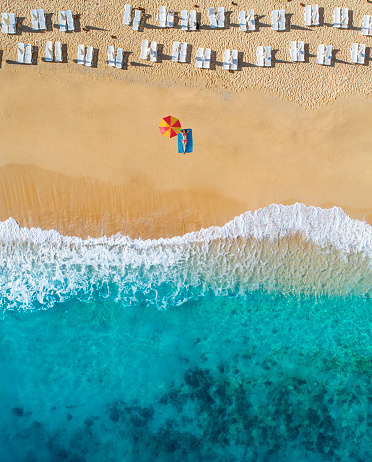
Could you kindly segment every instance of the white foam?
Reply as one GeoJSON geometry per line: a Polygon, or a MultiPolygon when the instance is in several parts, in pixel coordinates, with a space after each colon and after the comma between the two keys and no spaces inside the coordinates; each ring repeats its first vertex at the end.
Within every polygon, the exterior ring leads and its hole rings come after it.
{"type": "MultiPolygon", "coordinates": [[[[74,297],[84,300],[107,297],[127,303],[136,303],[143,301],[163,307],[170,303],[177,304],[211,289],[218,293],[234,290],[238,286],[241,291],[263,287],[280,288],[278,273],[280,269],[256,246],[248,245],[246,240],[254,238],[258,243],[266,239],[272,242],[297,234],[325,250],[330,246],[346,255],[359,254],[371,264],[372,258],[372,227],[366,223],[352,219],[339,208],[325,209],[310,207],[298,203],[292,206],[274,205],[241,215],[222,227],[213,227],[170,239],[144,240],[118,235],[111,237],[81,239],[77,237],[66,237],[55,231],[22,228],[11,218],[0,224],[0,303],[4,309],[25,309],[48,308],[60,300],[68,300],[74,297]],[[245,243],[233,248],[233,243],[240,237],[245,243]]],[[[312,268],[306,268],[308,291],[318,281],[307,278],[312,268]]],[[[319,283],[323,291],[329,275],[324,274],[324,280],[319,283]]],[[[360,275],[348,285],[361,280],[360,275]]],[[[296,273],[295,266],[286,272],[296,273]]],[[[284,263],[275,260],[278,267],[284,263]]]]}

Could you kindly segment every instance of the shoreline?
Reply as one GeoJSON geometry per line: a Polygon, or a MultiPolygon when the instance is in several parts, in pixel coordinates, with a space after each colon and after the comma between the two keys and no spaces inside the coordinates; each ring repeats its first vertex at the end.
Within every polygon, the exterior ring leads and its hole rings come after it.
{"type": "Polygon", "coordinates": [[[338,206],[353,218],[372,223],[372,160],[370,155],[369,122],[372,117],[371,98],[345,96],[322,108],[309,111],[263,92],[250,91],[222,96],[212,92],[195,89],[156,88],[114,81],[91,80],[88,86],[83,75],[65,80],[45,80],[43,73],[32,76],[4,72],[0,87],[2,99],[0,137],[2,141],[0,160],[0,221],[13,217],[21,226],[56,230],[66,235],[98,237],[120,233],[143,238],[169,237],[214,226],[221,226],[248,210],[256,210],[274,203],[288,205],[298,202],[324,208],[338,206]],[[158,127],[161,118],[169,114],[179,117],[183,126],[194,128],[194,153],[184,156],[177,154],[176,139],[170,140],[160,135],[158,127]]]}

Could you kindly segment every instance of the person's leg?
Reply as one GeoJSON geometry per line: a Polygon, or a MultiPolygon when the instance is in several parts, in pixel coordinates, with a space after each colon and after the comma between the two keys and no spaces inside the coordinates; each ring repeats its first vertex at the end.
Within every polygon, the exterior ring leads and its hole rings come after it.
{"type": "Polygon", "coordinates": [[[187,140],[183,140],[184,149],[184,153],[183,151],[184,155],[186,152],[187,140]]]}

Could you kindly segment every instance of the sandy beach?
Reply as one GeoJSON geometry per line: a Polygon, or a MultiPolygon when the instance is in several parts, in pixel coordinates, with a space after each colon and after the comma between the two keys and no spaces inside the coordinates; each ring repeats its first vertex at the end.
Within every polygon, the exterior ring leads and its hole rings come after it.
{"type": "MultiPolygon", "coordinates": [[[[335,0],[329,1],[324,9],[324,26],[307,30],[303,25],[303,9],[298,2],[251,2],[261,25],[255,34],[244,34],[236,27],[238,10],[249,7],[220,2],[231,13],[230,27],[225,30],[210,30],[204,1],[197,10],[202,12],[201,30],[194,33],[158,29],[155,20],[161,2],[140,2],[146,11],[146,21],[140,33],[122,25],[123,6],[117,1],[82,1],[71,1],[68,7],[78,14],[81,27],[88,25],[91,31],[61,34],[56,27],[44,33],[31,33],[29,8],[19,1],[8,2],[6,8],[22,18],[22,33],[16,36],[0,35],[0,47],[3,51],[0,73],[1,116],[0,137],[0,221],[13,216],[21,226],[36,226],[82,237],[120,233],[143,238],[168,237],[215,225],[222,225],[239,214],[275,203],[290,204],[297,202],[326,208],[339,205],[352,217],[372,223],[372,164],[370,134],[372,80],[370,66],[355,66],[348,64],[351,42],[362,42],[360,26],[363,15],[372,12],[372,5],[350,0],[347,5],[352,11],[352,30],[336,30],[330,27],[335,0]],[[158,126],[162,117],[171,114],[181,119],[182,127],[194,129],[194,153],[184,156],[177,153],[177,141],[160,136],[158,126]],[[163,45],[162,61],[151,65],[138,59],[143,38],[154,40],[163,45]],[[67,46],[68,63],[43,63],[46,40],[60,41],[67,46]],[[14,64],[18,40],[38,47],[37,66],[21,66],[14,64]],[[287,32],[275,33],[269,28],[271,8],[285,7],[293,27],[287,32]],[[226,47],[235,48],[244,53],[241,69],[232,74],[221,69],[222,52],[226,47]],[[98,48],[97,68],[86,68],[75,63],[78,42],[98,48]],[[172,41],[178,39],[192,44],[191,63],[181,65],[170,61],[172,41]],[[217,54],[212,70],[196,70],[194,64],[197,47],[209,45],[217,54]],[[288,50],[290,39],[308,42],[309,63],[289,63],[288,50]],[[275,49],[273,69],[261,69],[254,66],[256,46],[268,44],[275,49]],[[336,60],[330,68],[316,65],[314,56],[319,43],[333,43],[336,60]],[[125,69],[107,69],[107,44],[128,51],[125,69]]],[[[44,7],[49,25],[58,23],[58,10],[64,6],[58,1],[40,1],[36,7],[44,7]]],[[[194,7],[175,2],[166,6],[178,10],[194,7]]],[[[372,38],[363,36],[363,41],[369,48],[372,38]]]]}

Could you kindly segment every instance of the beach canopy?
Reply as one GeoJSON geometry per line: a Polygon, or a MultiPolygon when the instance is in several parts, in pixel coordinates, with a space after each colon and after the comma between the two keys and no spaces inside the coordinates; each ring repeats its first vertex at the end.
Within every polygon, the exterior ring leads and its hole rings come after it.
{"type": "Polygon", "coordinates": [[[172,116],[167,116],[161,120],[159,127],[161,134],[169,138],[171,138],[178,135],[179,132],[181,128],[181,125],[180,120],[172,116]]]}

